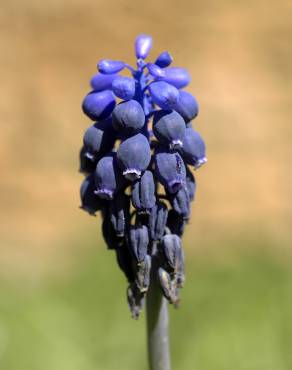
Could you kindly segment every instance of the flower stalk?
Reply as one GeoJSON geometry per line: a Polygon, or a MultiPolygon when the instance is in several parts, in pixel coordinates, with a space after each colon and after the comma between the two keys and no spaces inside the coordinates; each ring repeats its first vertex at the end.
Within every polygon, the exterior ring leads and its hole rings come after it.
{"type": "Polygon", "coordinates": [[[166,299],[162,294],[157,275],[158,277],[157,270],[158,266],[153,257],[152,256],[153,263],[151,271],[151,276],[150,285],[147,296],[146,303],[147,336],[149,370],[171,370],[170,359],[168,326],[169,322],[168,313],[168,303],[166,299]]]}

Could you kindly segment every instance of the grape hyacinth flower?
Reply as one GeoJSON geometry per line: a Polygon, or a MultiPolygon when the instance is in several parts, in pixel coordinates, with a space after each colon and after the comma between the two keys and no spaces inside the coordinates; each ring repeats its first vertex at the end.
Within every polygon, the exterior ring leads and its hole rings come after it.
{"type": "Polygon", "coordinates": [[[147,35],[139,35],[135,42],[135,53],[137,60],[135,68],[122,61],[106,59],[100,61],[97,65],[98,72],[90,80],[91,91],[85,96],[82,105],[83,112],[94,122],[84,133],[83,144],[80,153],[80,172],[85,175],[80,192],[82,209],[91,215],[95,215],[100,212],[102,219],[102,234],[109,249],[114,250],[118,265],[128,281],[127,300],[133,318],[137,319],[146,301],[147,310],[148,341],[150,365],[151,369],[170,370],[167,331],[167,301],[177,307],[180,300],[179,292],[185,280],[184,269],[184,256],[181,238],[190,216],[191,202],[195,199],[196,181],[191,169],[197,169],[207,161],[205,144],[201,136],[192,126],[192,122],[198,115],[199,110],[197,101],[190,92],[183,90],[190,82],[191,78],[186,69],[172,66],[173,58],[167,51],[161,52],[154,62],[145,62],[152,47],[152,38],[147,35]]]}

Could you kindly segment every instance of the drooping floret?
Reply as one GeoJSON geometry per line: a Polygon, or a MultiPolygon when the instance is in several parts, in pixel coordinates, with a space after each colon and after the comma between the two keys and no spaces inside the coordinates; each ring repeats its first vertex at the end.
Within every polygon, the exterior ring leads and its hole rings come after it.
{"type": "Polygon", "coordinates": [[[182,158],[179,153],[166,150],[162,148],[156,152],[155,157],[155,174],[158,180],[161,184],[165,186],[166,190],[170,193],[175,193],[183,187],[185,183],[186,179],[186,170],[185,165],[182,158]]]}
{"type": "Polygon", "coordinates": [[[133,181],[140,178],[141,174],[146,170],[150,162],[151,158],[151,152],[149,143],[146,137],[143,134],[139,133],[123,141],[120,145],[117,152],[117,158],[118,164],[124,175],[128,180],[133,181]]]}
{"type": "Polygon", "coordinates": [[[113,111],[112,119],[113,121],[113,126],[116,131],[122,136],[127,137],[139,132],[143,128],[145,121],[145,115],[142,107],[140,103],[135,100],[128,100],[130,101],[125,101],[117,105],[113,111]]]}
{"type": "Polygon", "coordinates": [[[181,148],[185,134],[185,123],[182,117],[176,111],[166,110],[160,110],[155,113],[153,119],[153,132],[161,144],[167,145],[171,149],[181,148]]]}
{"type": "Polygon", "coordinates": [[[188,123],[192,121],[198,115],[199,109],[198,104],[195,98],[189,93],[185,91],[181,90],[179,92],[179,98],[177,103],[174,107],[173,109],[175,110],[182,116],[186,123],[188,123]]]}
{"type": "Polygon", "coordinates": [[[112,200],[115,194],[123,187],[124,183],[122,175],[118,167],[116,159],[116,153],[110,153],[99,160],[97,164],[94,176],[95,176],[95,181],[96,189],[95,193],[102,199],[112,200]]]}
{"type": "Polygon", "coordinates": [[[187,128],[186,131],[181,152],[184,159],[187,164],[194,166],[195,169],[197,169],[207,162],[206,153],[206,149],[205,144],[201,136],[198,132],[191,128],[187,128]]]}

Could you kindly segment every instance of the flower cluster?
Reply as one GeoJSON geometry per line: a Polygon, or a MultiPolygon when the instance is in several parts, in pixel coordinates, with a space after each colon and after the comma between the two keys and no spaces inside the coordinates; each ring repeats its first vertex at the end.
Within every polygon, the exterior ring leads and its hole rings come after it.
{"type": "Polygon", "coordinates": [[[82,110],[94,123],[86,131],[83,138],[83,146],[80,152],[80,171],[87,176],[81,186],[81,208],[93,216],[100,210],[102,217],[102,233],[108,248],[115,251],[118,264],[124,273],[129,283],[127,294],[129,306],[134,318],[139,316],[151,279],[156,277],[160,283],[164,296],[172,303],[177,305],[179,298],[179,290],[184,284],[184,257],[181,241],[181,237],[190,215],[190,202],[195,198],[196,182],[189,166],[196,169],[206,162],[204,141],[198,132],[193,129],[191,121],[198,115],[198,105],[196,100],[190,93],[183,90],[190,82],[190,76],[184,68],[170,67],[173,59],[168,52],[162,52],[153,63],[144,62],[152,46],[151,36],[141,35],[136,38],[135,47],[137,66],[136,70],[122,61],[106,60],[100,61],[97,66],[99,72],[92,77],[91,82],[92,91],[83,99],[82,110]],[[126,70],[130,72],[130,77],[120,74],[126,70]]]}

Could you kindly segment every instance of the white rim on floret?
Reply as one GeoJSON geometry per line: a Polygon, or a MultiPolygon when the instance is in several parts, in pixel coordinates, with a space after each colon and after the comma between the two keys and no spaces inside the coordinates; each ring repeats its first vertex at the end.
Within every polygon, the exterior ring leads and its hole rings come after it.
{"type": "Polygon", "coordinates": [[[108,189],[97,189],[99,190],[95,190],[94,193],[102,199],[110,200],[113,199],[113,191],[108,189]]]}
{"type": "Polygon", "coordinates": [[[128,180],[133,181],[134,181],[140,178],[141,176],[141,171],[136,169],[127,169],[123,171],[123,174],[128,180]]]}
{"type": "Polygon", "coordinates": [[[208,161],[206,157],[204,157],[199,159],[198,159],[195,164],[194,167],[195,170],[199,168],[203,165],[208,161]]]}
{"type": "Polygon", "coordinates": [[[169,145],[169,146],[171,150],[175,150],[181,148],[183,145],[182,141],[178,139],[174,139],[169,145]]]}

